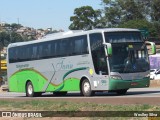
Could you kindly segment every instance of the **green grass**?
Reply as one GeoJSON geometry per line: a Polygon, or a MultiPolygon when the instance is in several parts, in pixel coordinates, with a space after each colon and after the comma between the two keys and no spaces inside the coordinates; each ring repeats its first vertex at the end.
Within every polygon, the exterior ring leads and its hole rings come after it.
{"type": "Polygon", "coordinates": [[[160,111],[160,106],[144,104],[140,105],[139,104],[133,105],[115,105],[103,104],[89,103],[77,102],[79,103],[73,102],[62,101],[50,100],[26,100],[28,101],[22,100],[15,101],[5,100],[0,100],[0,106],[1,110],[2,108],[6,110],[16,109],[17,110],[33,110],[50,111],[160,111]]]}
{"type": "MultiPolygon", "coordinates": [[[[92,114],[91,117],[85,117],[79,120],[83,120],[104,120],[126,120],[130,119],[135,120],[141,120],[144,118],[144,120],[146,120],[147,119],[143,117],[137,117],[139,118],[133,117],[117,117],[116,118],[117,114],[122,114],[118,112],[121,111],[160,111],[160,106],[144,104],[142,105],[138,104],[132,105],[118,105],[100,104],[93,103],[79,102],[73,102],[54,100],[16,100],[18,101],[12,100],[0,100],[0,106],[1,110],[0,111],[39,111],[118,111],[114,117],[92,117],[92,114]]],[[[53,114],[48,112],[47,113],[43,115],[47,115],[46,116],[53,114]]],[[[93,112],[95,113],[93,114],[100,114],[100,112],[98,113],[93,112]]],[[[63,116],[62,114],[61,118],[63,116]]],[[[70,114],[69,112],[68,114],[70,114]]],[[[106,114],[105,112],[104,114],[106,114]]],[[[79,116],[78,118],[80,118],[79,116]]],[[[73,118],[74,120],[74,117],[73,118]]]]}

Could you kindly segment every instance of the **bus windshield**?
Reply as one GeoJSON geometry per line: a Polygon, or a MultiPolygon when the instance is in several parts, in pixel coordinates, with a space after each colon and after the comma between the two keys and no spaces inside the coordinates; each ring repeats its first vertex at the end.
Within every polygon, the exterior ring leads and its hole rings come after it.
{"type": "Polygon", "coordinates": [[[113,53],[111,57],[109,57],[110,70],[111,72],[128,73],[143,72],[147,72],[145,71],[149,70],[149,62],[148,57],[147,50],[146,46],[142,43],[119,43],[115,44],[112,44],[112,49],[113,53]]]}
{"type": "Polygon", "coordinates": [[[106,32],[105,35],[105,41],[111,43],[125,43],[128,42],[126,43],[131,42],[142,42],[141,35],[142,34],[138,31],[126,31],[124,32],[106,32]]]}

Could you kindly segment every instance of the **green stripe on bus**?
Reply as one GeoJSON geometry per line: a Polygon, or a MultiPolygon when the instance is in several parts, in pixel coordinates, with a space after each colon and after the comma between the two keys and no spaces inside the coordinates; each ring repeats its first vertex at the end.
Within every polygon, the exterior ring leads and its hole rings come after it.
{"type": "MultiPolygon", "coordinates": [[[[10,76],[9,81],[10,91],[14,91],[25,92],[25,87],[27,80],[30,80],[32,83],[34,87],[34,91],[37,92],[43,91],[42,90],[44,86],[48,80],[47,78],[38,71],[34,69],[22,69],[18,71],[11,75],[11,78],[10,76]]],[[[63,78],[63,82],[59,84],[56,84],[50,83],[46,91],[46,92],[53,91],[66,91],[73,90],[71,91],[78,90],[79,90],[79,86],[80,80],[77,78],[71,78],[65,79],[69,74],[74,72],[76,71],[88,69],[85,67],[81,67],[83,68],[79,68],[73,69],[64,74],[63,78]]]]}
{"type": "MultiPolygon", "coordinates": [[[[79,68],[73,69],[67,72],[63,77],[63,83],[65,78],[65,77],[69,75],[69,74],[74,72],[77,71],[84,70],[88,68],[86,67],[83,67],[79,68]]],[[[59,88],[54,91],[61,91],[63,89],[64,85],[64,84],[59,88]]],[[[73,83],[73,85],[74,85],[74,84],[73,83]]],[[[69,86],[70,86],[70,85],[69,84],[69,86]]]]}

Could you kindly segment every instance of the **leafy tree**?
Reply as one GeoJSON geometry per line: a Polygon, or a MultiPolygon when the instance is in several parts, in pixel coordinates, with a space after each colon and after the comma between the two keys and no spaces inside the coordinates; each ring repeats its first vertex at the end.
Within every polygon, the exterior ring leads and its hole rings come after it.
{"type": "Polygon", "coordinates": [[[107,0],[102,0],[104,5],[104,16],[105,14],[104,18],[105,18],[108,25],[108,27],[112,27],[117,25],[121,21],[121,17],[122,13],[120,5],[115,1],[107,0]]]}
{"type": "Polygon", "coordinates": [[[131,20],[129,21],[119,25],[118,27],[123,28],[128,28],[143,29],[147,29],[149,31],[149,35],[152,36],[156,36],[154,37],[158,36],[157,32],[155,31],[157,31],[153,24],[154,23],[151,23],[146,20],[131,20]]]}
{"type": "Polygon", "coordinates": [[[160,39],[160,21],[155,21],[154,20],[153,25],[156,30],[156,36],[153,37],[159,37],[160,39]]]}
{"type": "Polygon", "coordinates": [[[142,4],[137,0],[102,0],[104,7],[104,13],[107,21],[109,25],[116,26],[121,23],[123,23],[130,20],[145,19],[145,17],[143,13],[143,11],[142,4]]]}
{"type": "Polygon", "coordinates": [[[10,24],[7,24],[6,22],[5,27],[10,27],[10,24]]]}
{"type": "Polygon", "coordinates": [[[0,32],[0,43],[2,47],[7,47],[8,45],[8,44],[16,42],[20,42],[24,41],[24,40],[21,35],[17,34],[19,33],[11,32],[12,33],[4,32],[0,32]]]}
{"type": "Polygon", "coordinates": [[[13,30],[16,29],[17,29],[23,26],[20,24],[13,23],[10,25],[13,30]]]}
{"type": "Polygon", "coordinates": [[[151,17],[153,21],[160,21],[160,1],[158,0],[152,0],[151,6],[152,10],[151,17]]]}
{"type": "Polygon", "coordinates": [[[118,27],[137,28],[147,28],[149,31],[151,36],[153,37],[160,36],[160,0],[100,0],[102,1],[102,5],[104,5],[104,11],[103,9],[105,21],[106,19],[108,26],[109,27],[118,27]]]}
{"type": "Polygon", "coordinates": [[[12,32],[11,35],[10,39],[10,43],[19,42],[23,42],[24,41],[23,37],[19,34],[15,32],[12,32]]]}
{"type": "Polygon", "coordinates": [[[0,32],[0,42],[2,47],[7,46],[10,41],[10,35],[6,32],[0,32]]]}
{"type": "Polygon", "coordinates": [[[72,16],[70,17],[70,21],[72,21],[71,26],[70,24],[69,29],[74,30],[87,30],[92,29],[92,28],[97,26],[100,27],[100,26],[105,23],[101,23],[103,24],[99,23],[103,20],[100,20],[101,16],[101,14],[100,10],[95,10],[90,6],[83,6],[79,8],[76,8],[74,11],[74,16],[72,16]]]}

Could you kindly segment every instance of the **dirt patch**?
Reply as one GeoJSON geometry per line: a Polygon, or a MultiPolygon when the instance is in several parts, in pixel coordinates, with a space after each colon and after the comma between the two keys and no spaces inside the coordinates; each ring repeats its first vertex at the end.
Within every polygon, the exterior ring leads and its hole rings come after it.
{"type": "Polygon", "coordinates": [[[159,87],[160,89],[160,80],[151,80],[150,83],[150,87],[159,87]]]}

